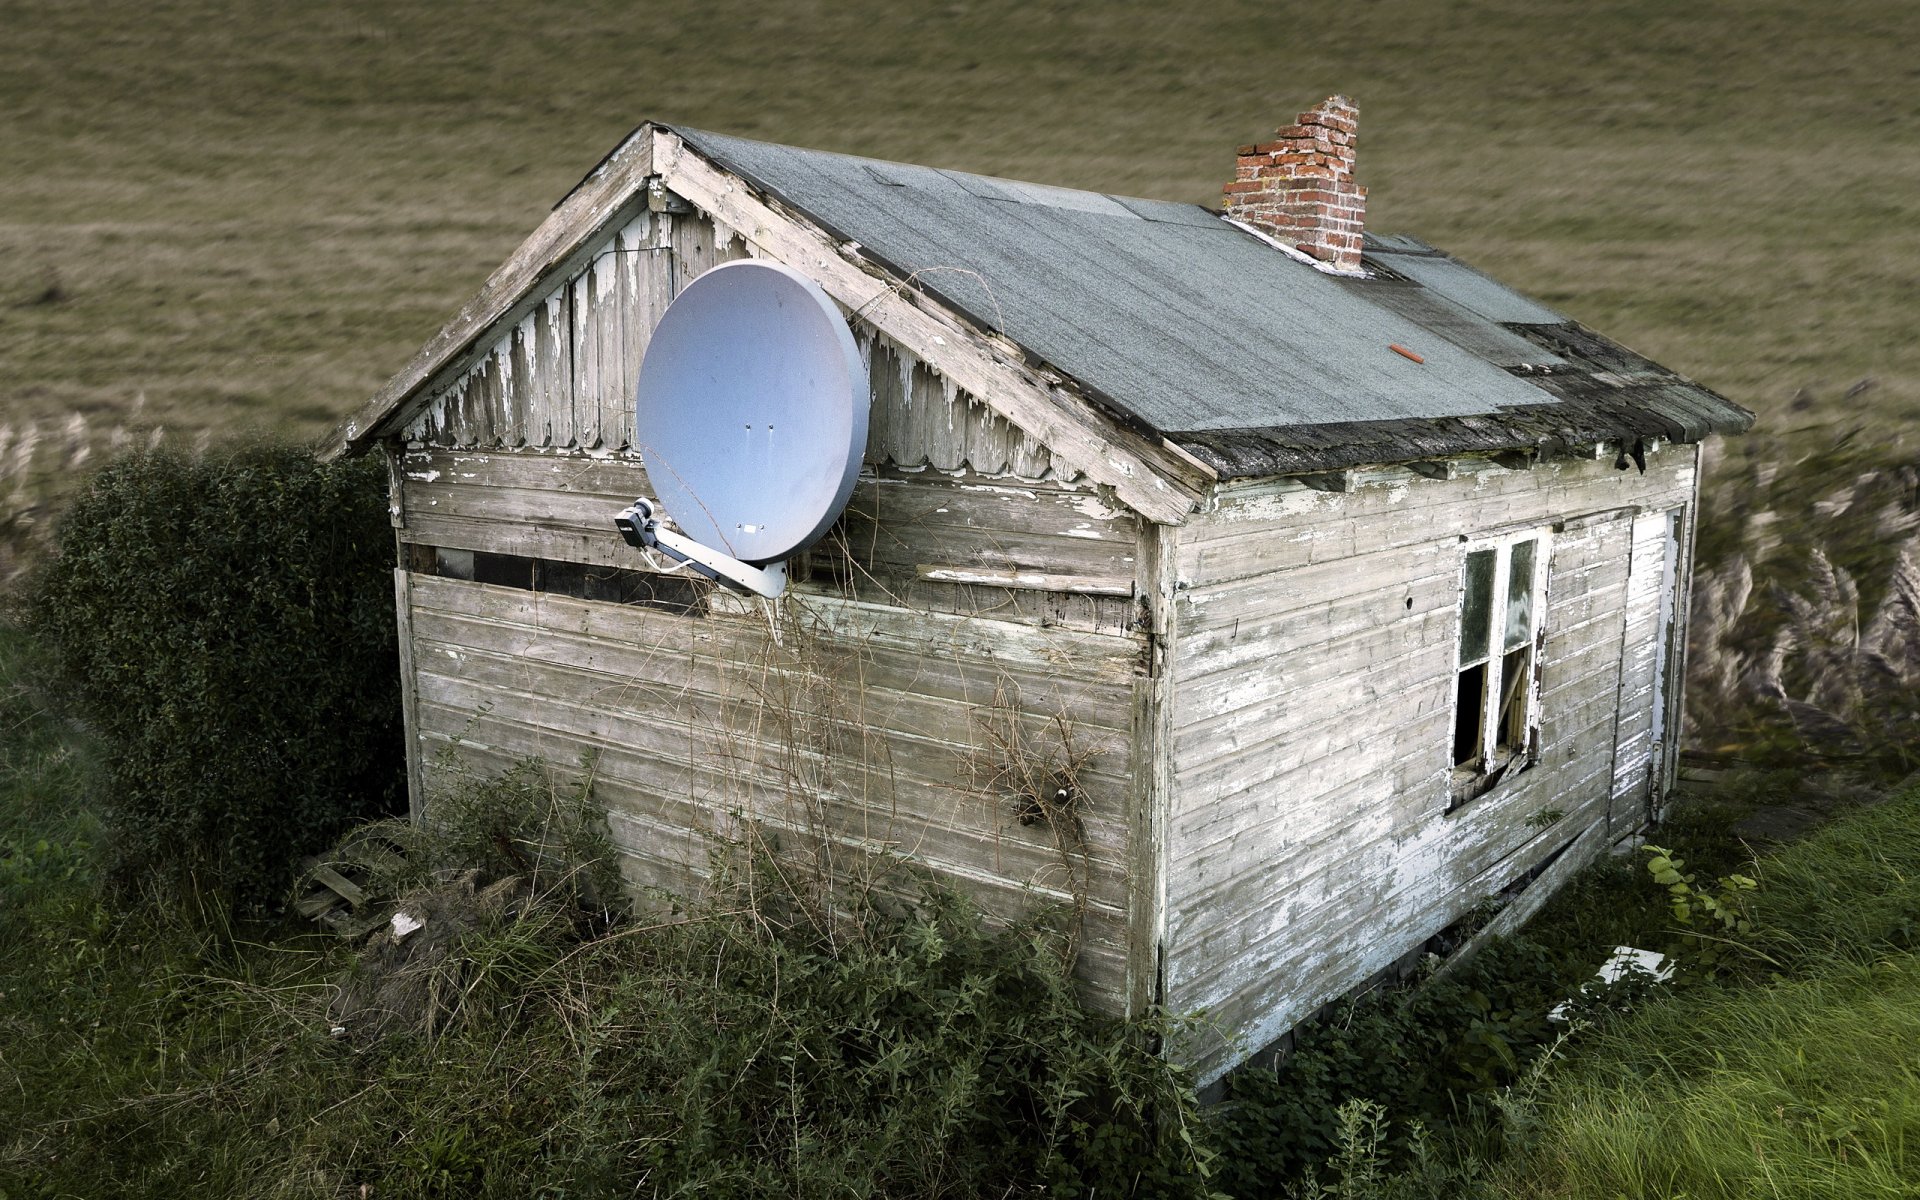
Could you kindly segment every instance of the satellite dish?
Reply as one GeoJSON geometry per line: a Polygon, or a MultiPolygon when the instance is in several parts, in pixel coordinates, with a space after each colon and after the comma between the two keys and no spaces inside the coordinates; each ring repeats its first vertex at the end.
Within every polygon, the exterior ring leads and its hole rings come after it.
{"type": "Polygon", "coordinates": [[[870,398],[865,362],[840,311],[815,282],[789,267],[758,261],[735,261],[711,269],[688,285],[662,315],[646,351],[637,384],[635,438],[659,501],[639,500],[615,520],[630,543],[662,550],[710,577],[773,597],[785,588],[784,560],[820,539],[845,507],[862,464],[870,398]],[[660,526],[662,512],[676,523],[684,537],[660,526]]]}

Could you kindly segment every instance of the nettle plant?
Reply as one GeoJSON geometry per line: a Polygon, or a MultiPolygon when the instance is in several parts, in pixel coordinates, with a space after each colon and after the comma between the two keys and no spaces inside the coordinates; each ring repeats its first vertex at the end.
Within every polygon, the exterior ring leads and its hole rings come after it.
{"type": "Polygon", "coordinates": [[[1744,940],[1753,930],[1748,899],[1758,888],[1757,880],[1740,873],[1725,874],[1709,885],[1700,883],[1696,874],[1685,871],[1685,861],[1663,846],[1648,845],[1641,848],[1651,856],[1646,865],[1654,883],[1667,890],[1669,911],[1675,920],[1683,944],[1699,964],[1711,969],[1721,964],[1730,950],[1745,948],[1744,940]]]}

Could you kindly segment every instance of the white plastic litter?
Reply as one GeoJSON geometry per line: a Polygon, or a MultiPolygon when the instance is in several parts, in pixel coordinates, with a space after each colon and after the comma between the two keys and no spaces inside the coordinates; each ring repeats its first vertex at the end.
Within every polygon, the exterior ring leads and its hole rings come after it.
{"type": "Polygon", "coordinates": [[[1670,979],[1674,973],[1674,965],[1666,962],[1664,954],[1625,946],[1617,946],[1611,957],[1601,966],[1597,973],[1604,983],[1613,984],[1631,972],[1637,972],[1651,976],[1656,981],[1664,982],[1670,979]]]}
{"type": "MultiPolygon", "coordinates": [[[[1622,945],[1617,947],[1595,974],[1600,983],[1611,986],[1630,974],[1641,974],[1656,982],[1666,982],[1672,978],[1676,967],[1661,953],[1622,945]]],[[[1566,1022],[1574,1001],[1568,1000],[1554,1007],[1547,1015],[1550,1021],[1566,1022]]]]}
{"type": "Polygon", "coordinates": [[[403,912],[396,911],[391,920],[391,927],[394,939],[398,941],[423,927],[423,922],[403,912]]]}

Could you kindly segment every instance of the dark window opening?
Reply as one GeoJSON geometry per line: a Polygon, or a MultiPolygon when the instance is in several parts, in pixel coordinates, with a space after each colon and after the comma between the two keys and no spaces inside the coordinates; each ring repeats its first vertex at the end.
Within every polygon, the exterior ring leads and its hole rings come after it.
{"type": "Polygon", "coordinates": [[[1486,664],[1481,663],[1459,673],[1453,744],[1453,762],[1455,766],[1466,766],[1480,757],[1480,722],[1486,677],[1486,664]]]}
{"type": "Polygon", "coordinates": [[[1544,593],[1542,542],[1538,537],[1521,537],[1467,552],[1462,565],[1459,636],[1451,758],[1454,770],[1450,812],[1535,760],[1537,747],[1536,646],[1544,593]]]}
{"type": "Polygon", "coordinates": [[[510,555],[474,551],[472,558],[472,581],[525,590],[535,590],[536,560],[510,555]]]}

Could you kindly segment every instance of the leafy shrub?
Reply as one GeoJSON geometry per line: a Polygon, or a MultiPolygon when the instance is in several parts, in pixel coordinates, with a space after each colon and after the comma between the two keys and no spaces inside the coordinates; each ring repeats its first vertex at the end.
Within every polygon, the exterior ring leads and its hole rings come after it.
{"type": "Polygon", "coordinates": [[[1406,1124],[1391,1146],[1395,1154],[1412,1154],[1411,1131],[1419,1125],[1437,1129],[1456,1121],[1475,1098],[1514,1084],[1563,1032],[1545,1015],[1594,970],[1590,950],[1564,956],[1529,938],[1494,941],[1458,974],[1375,990],[1341,1002],[1295,1030],[1292,1053],[1272,1068],[1244,1068],[1228,1078],[1228,1098],[1215,1119],[1226,1189],[1243,1200],[1280,1194],[1282,1185],[1342,1152],[1342,1110],[1362,1100],[1406,1124]]]}
{"type": "Polygon", "coordinates": [[[1461,1200],[1485,1194],[1476,1162],[1452,1163],[1434,1146],[1421,1123],[1415,1122],[1406,1132],[1405,1166],[1397,1168],[1389,1146],[1392,1123],[1383,1107],[1361,1098],[1341,1104],[1336,1116],[1336,1151],[1324,1165],[1329,1177],[1323,1181],[1320,1168],[1310,1166],[1301,1181],[1287,1189],[1288,1200],[1432,1200],[1439,1197],[1461,1200]]]}
{"type": "MultiPolygon", "coordinates": [[[[1156,1054],[1157,1022],[1119,1023],[1079,1006],[1063,938],[1043,917],[994,932],[974,905],[893,865],[827,912],[804,856],[776,861],[762,845],[726,847],[712,895],[614,919],[599,898],[613,888],[613,853],[585,788],[557,787],[539,763],[526,762],[497,780],[458,785],[431,799],[429,822],[404,835],[407,867],[371,881],[426,924],[396,946],[425,945],[402,973],[424,960],[465,1001],[452,1035],[479,1052],[505,1044],[527,1122],[486,1130],[486,1143],[518,1145],[533,1178],[558,1191],[629,1195],[639,1179],[651,1194],[921,1196],[1001,1195],[1041,1187],[1061,1195],[1168,1196],[1202,1193],[1205,1151],[1193,1141],[1200,1124],[1185,1077],[1156,1054]],[[450,912],[461,931],[451,946],[435,945],[436,925],[450,912]]],[[[394,971],[395,940],[382,929],[366,942],[344,997],[394,971]]],[[[426,1182],[407,1157],[392,1163],[388,1187],[405,1192],[426,1182]]],[[[503,1179],[501,1166],[475,1166],[461,1186],[482,1191],[503,1179]]],[[[453,1129],[435,1147],[439,1160],[460,1142],[453,1129]]]]}
{"type": "Polygon", "coordinates": [[[325,466],[300,450],[261,445],[198,458],[166,452],[137,453],[105,468],[78,498],[60,526],[57,552],[29,588],[30,623],[54,650],[78,714],[103,736],[111,777],[105,800],[112,877],[121,884],[193,891],[257,910],[280,898],[296,857],[322,848],[355,821],[392,811],[400,797],[401,747],[390,574],[391,543],[377,464],[365,461],[325,466]]]}
{"type": "Polygon", "coordinates": [[[757,1197],[1196,1196],[1205,1192],[1195,1099],[1182,1074],[1153,1053],[1162,1023],[1113,1021],[1080,1008],[1058,933],[1041,921],[993,931],[969,903],[892,873],[880,877],[901,900],[844,907],[831,925],[811,921],[810,882],[752,852],[711,896],[612,921],[580,920],[585,896],[562,879],[593,876],[607,862],[577,861],[534,889],[523,861],[561,865],[579,797],[521,767],[490,797],[472,788],[462,816],[433,799],[438,818],[404,849],[421,863],[369,880],[370,907],[400,906],[425,923],[402,939],[382,920],[353,936],[234,946],[235,962],[147,971],[162,993],[108,1017],[131,1034],[121,1042],[48,1008],[40,1026],[59,1049],[8,1057],[26,1084],[0,1091],[0,1115],[24,1130],[59,1128],[60,1137],[0,1135],[0,1177],[24,1176],[33,1195],[604,1197],[651,1196],[757,1197]],[[337,998],[386,971],[416,967],[440,980],[442,1020],[338,1023],[337,998]],[[95,1083],[53,1108],[35,1088],[82,1056],[95,1083]],[[511,901],[429,909],[431,895],[463,901],[488,891],[511,901]],[[398,950],[438,937],[433,953],[402,962],[398,950]],[[106,1144],[114,1154],[69,1153],[71,1147],[106,1144]]]}
{"type": "Polygon", "coordinates": [[[1673,932],[1678,941],[1669,943],[1669,953],[1678,958],[1689,959],[1708,970],[1720,966],[1736,953],[1753,954],[1744,942],[1753,931],[1750,909],[1750,895],[1759,885],[1751,876],[1731,872],[1709,885],[1702,883],[1696,873],[1685,871],[1686,861],[1667,848],[1649,844],[1640,848],[1650,856],[1645,865],[1653,882],[1668,894],[1668,909],[1677,927],[1673,932]]]}

